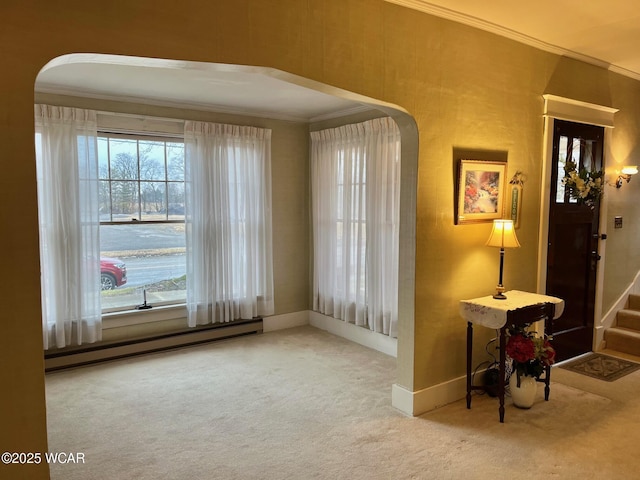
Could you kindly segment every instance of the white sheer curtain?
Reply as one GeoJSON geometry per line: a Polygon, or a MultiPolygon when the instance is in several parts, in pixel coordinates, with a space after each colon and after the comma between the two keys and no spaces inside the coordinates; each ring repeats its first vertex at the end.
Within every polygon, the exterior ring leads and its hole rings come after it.
{"type": "Polygon", "coordinates": [[[229,321],[273,314],[274,307],[273,296],[271,206],[271,130],[248,127],[187,121],[185,125],[186,187],[187,299],[189,326],[229,321]]]}
{"type": "Polygon", "coordinates": [[[400,132],[392,118],[381,118],[365,122],[311,133],[312,204],[314,249],[313,304],[314,310],[397,338],[397,319],[400,165],[400,132]]]}
{"type": "Polygon", "coordinates": [[[44,349],[96,342],[102,337],[100,294],[98,176],[96,116],[94,111],[35,104],[36,150],[41,271],[41,285],[44,349]]]}

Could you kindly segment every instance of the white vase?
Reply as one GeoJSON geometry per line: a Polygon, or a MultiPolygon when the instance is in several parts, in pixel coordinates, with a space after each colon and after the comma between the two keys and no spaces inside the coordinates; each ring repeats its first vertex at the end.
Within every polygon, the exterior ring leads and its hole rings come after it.
{"type": "Polygon", "coordinates": [[[533,405],[535,400],[537,388],[537,380],[533,377],[524,375],[520,375],[520,387],[517,386],[517,373],[514,371],[509,380],[510,391],[513,402],[516,407],[527,409],[533,405]]]}

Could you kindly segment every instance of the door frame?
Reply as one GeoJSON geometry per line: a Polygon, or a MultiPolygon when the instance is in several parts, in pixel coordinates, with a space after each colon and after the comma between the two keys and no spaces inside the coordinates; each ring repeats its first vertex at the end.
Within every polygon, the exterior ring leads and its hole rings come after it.
{"type": "MultiPolygon", "coordinates": [[[[549,222],[553,143],[554,123],[556,119],[588,124],[604,127],[603,167],[611,166],[611,132],[614,125],[614,115],[619,109],[589,103],[549,94],[544,94],[544,111],[542,171],[541,186],[538,250],[537,293],[546,294],[547,266],[547,259],[549,236],[549,222]]],[[[598,251],[601,258],[599,262],[596,279],[594,318],[594,327],[592,347],[593,352],[598,350],[602,339],[598,332],[603,330],[602,306],[604,271],[606,259],[606,241],[598,239],[598,251]]],[[[608,200],[605,187],[605,192],[600,201],[599,234],[606,234],[607,220],[607,208],[608,200]]]]}

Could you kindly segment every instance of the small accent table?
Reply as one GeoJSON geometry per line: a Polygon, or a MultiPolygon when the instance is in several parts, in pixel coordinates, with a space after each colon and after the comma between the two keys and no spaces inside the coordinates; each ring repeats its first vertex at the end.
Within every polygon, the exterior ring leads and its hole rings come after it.
{"type": "MultiPolygon", "coordinates": [[[[471,390],[485,390],[485,386],[473,386],[471,380],[472,351],[473,337],[473,324],[477,324],[485,327],[499,330],[499,345],[500,354],[498,388],[500,423],[504,422],[505,365],[506,359],[505,349],[507,328],[512,325],[527,325],[545,319],[543,334],[551,333],[552,329],[548,330],[551,326],[552,321],[562,315],[564,308],[564,300],[555,297],[514,290],[505,293],[508,299],[498,300],[490,296],[460,301],[460,314],[467,322],[467,408],[471,409],[471,390]]],[[[547,366],[544,379],[545,385],[545,401],[549,398],[550,367],[547,366]]]]}

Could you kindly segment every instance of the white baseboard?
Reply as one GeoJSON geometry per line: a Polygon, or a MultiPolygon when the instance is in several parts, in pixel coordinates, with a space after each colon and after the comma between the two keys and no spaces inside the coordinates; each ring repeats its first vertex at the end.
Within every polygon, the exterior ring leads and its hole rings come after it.
{"type": "Polygon", "coordinates": [[[464,398],[466,394],[466,375],[431,387],[414,392],[412,392],[397,384],[392,385],[392,406],[406,414],[412,416],[418,416],[424,413],[454,402],[464,398]]]}
{"type": "Polygon", "coordinates": [[[388,355],[397,357],[397,339],[389,337],[385,335],[370,331],[369,329],[358,326],[309,310],[265,317],[263,319],[263,332],[267,332],[306,325],[310,325],[338,336],[388,355]]]}
{"type": "Polygon", "coordinates": [[[189,346],[217,340],[230,338],[241,335],[262,333],[263,329],[262,319],[188,329],[172,334],[104,344],[97,347],[91,345],[60,352],[46,352],[45,357],[45,371],[51,371],[76,366],[84,365],[142,354],[160,351],[168,349],[189,346]]]}
{"type": "Polygon", "coordinates": [[[378,333],[372,331],[368,329],[345,322],[341,320],[312,311],[309,311],[309,321],[310,325],[346,339],[388,355],[397,358],[397,339],[378,333]]]}
{"type": "Polygon", "coordinates": [[[263,319],[263,332],[267,332],[284,329],[307,325],[309,325],[309,311],[302,311],[284,314],[265,317],[263,319]]]}
{"type": "Polygon", "coordinates": [[[413,410],[414,400],[414,393],[401,386],[397,384],[392,384],[392,406],[396,408],[407,415],[414,416],[413,410]]]}

